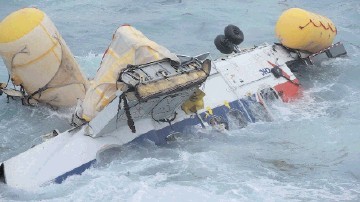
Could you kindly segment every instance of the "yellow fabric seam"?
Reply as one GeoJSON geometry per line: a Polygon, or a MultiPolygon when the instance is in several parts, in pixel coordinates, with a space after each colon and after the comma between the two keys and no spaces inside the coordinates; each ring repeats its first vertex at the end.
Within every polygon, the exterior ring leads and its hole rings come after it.
{"type": "MultiPolygon", "coordinates": [[[[58,43],[58,41],[54,40],[53,37],[51,37],[49,32],[48,31],[44,26],[42,23],[39,24],[43,30],[47,35],[50,40],[51,40],[54,45],[58,43]]],[[[54,50],[52,50],[53,53],[58,61],[59,63],[60,61],[60,59],[58,55],[56,54],[54,50]]]]}
{"type": "Polygon", "coordinates": [[[21,67],[26,66],[28,65],[36,62],[47,55],[48,54],[54,50],[54,49],[58,44],[59,43],[55,44],[48,50],[46,52],[42,54],[38,57],[26,63],[22,64],[15,65],[12,67],[21,67]]]}
{"type": "Polygon", "coordinates": [[[109,48],[108,51],[108,53],[114,57],[119,60],[121,58],[111,49],[113,48],[109,48]]]}

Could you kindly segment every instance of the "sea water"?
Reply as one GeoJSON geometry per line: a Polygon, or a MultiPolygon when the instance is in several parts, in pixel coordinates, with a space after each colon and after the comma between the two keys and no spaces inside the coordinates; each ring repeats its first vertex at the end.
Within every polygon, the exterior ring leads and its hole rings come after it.
{"type": "MultiPolygon", "coordinates": [[[[54,201],[343,201],[360,201],[360,23],[360,0],[306,1],[284,0],[144,0],[121,0],[99,1],[84,0],[70,1],[0,0],[0,19],[20,8],[32,6],[40,8],[50,16],[88,77],[94,77],[103,53],[111,41],[112,35],[118,26],[127,23],[133,25],[151,39],[179,54],[196,55],[209,51],[214,59],[220,55],[213,44],[213,40],[218,34],[222,34],[224,26],[231,24],[239,26],[244,32],[245,40],[241,47],[248,47],[266,42],[275,42],[274,29],[276,21],[282,11],[292,7],[300,7],[329,17],[337,25],[338,33],[336,41],[343,41],[348,52],[348,57],[329,60],[320,66],[313,66],[302,69],[298,76],[304,89],[302,98],[294,102],[273,106],[274,122],[259,122],[242,129],[232,129],[227,134],[211,133],[193,133],[185,135],[170,144],[158,146],[150,141],[131,143],[122,148],[120,152],[109,153],[104,162],[86,171],[80,176],[72,176],[62,184],[53,184],[28,191],[18,190],[0,184],[0,201],[27,201],[31,200],[54,201]]],[[[62,131],[67,129],[72,110],[53,111],[47,108],[22,107],[20,103],[11,100],[8,104],[5,96],[0,96],[0,162],[28,149],[34,144],[39,142],[39,136],[56,128],[62,131]]],[[[0,80],[7,82],[8,75],[4,64],[0,61],[0,80]]]]}

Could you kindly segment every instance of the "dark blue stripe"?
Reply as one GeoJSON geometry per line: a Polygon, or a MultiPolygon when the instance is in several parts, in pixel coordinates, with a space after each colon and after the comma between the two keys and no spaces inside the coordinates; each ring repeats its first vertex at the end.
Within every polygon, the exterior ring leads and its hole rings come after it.
{"type": "MultiPolygon", "coordinates": [[[[153,130],[141,135],[133,141],[141,141],[147,139],[153,141],[156,145],[166,144],[166,137],[172,132],[184,132],[188,126],[192,126],[200,124],[200,120],[197,117],[193,116],[183,120],[158,130],[153,130]]],[[[242,99],[231,102],[229,104],[232,109],[236,109],[240,111],[247,118],[249,122],[254,122],[256,121],[249,107],[252,103],[256,103],[257,101],[250,97],[247,99],[242,99]]],[[[54,182],[59,184],[63,182],[67,178],[72,175],[79,175],[89,168],[96,162],[96,159],[93,160],[78,167],[54,179],[54,182]]],[[[225,121],[228,122],[227,113],[231,110],[223,105],[212,109],[214,115],[220,117],[225,121]]],[[[205,112],[198,114],[203,120],[208,122],[211,117],[207,116],[205,112]]]]}
{"type": "MultiPolygon", "coordinates": [[[[242,105],[241,108],[245,108],[246,112],[247,112],[248,116],[245,117],[247,118],[249,122],[255,123],[257,121],[254,116],[252,110],[250,109],[250,105],[255,104],[253,103],[257,103],[255,94],[251,96],[246,99],[241,99],[238,101],[242,103],[239,105],[242,105]],[[242,107],[243,106],[245,107],[242,107]]],[[[243,114],[246,115],[246,113],[243,114]]]]}
{"type": "MultiPolygon", "coordinates": [[[[175,123],[171,126],[167,126],[161,129],[157,130],[153,130],[146,133],[140,136],[132,141],[142,141],[145,139],[153,141],[156,145],[166,144],[166,138],[170,133],[174,132],[178,132],[182,133],[190,126],[194,126],[200,124],[200,120],[197,117],[193,116],[189,118],[175,123]]],[[[252,103],[257,103],[256,98],[255,101],[252,97],[245,100],[241,99],[240,101],[244,104],[240,104],[237,100],[229,103],[231,109],[237,109],[247,118],[249,122],[254,122],[256,121],[249,107],[252,103]]],[[[231,110],[227,107],[223,105],[222,106],[216,107],[212,109],[213,115],[220,117],[226,122],[228,122],[227,113],[231,110]]],[[[198,115],[205,121],[209,123],[209,121],[212,116],[207,116],[205,112],[198,115]]]]}
{"type": "Polygon", "coordinates": [[[79,175],[85,171],[87,169],[91,167],[91,165],[95,163],[96,161],[96,159],[90,161],[89,162],[82,165],[68,172],[67,172],[60,176],[54,179],[54,182],[58,184],[60,184],[67,178],[72,175],[79,175]]]}

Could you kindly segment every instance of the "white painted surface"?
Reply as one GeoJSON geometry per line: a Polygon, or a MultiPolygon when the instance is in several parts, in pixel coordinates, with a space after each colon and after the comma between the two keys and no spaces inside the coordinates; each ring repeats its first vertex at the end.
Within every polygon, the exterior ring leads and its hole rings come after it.
{"type": "MultiPolygon", "coordinates": [[[[151,130],[158,130],[169,125],[166,123],[158,123],[149,117],[138,120],[135,124],[137,132],[135,134],[131,132],[127,124],[121,126],[116,130],[104,136],[94,138],[85,135],[85,126],[79,131],[75,133],[64,132],[53,138],[39,145],[4,162],[5,167],[6,181],[9,186],[24,188],[28,188],[41,185],[54,179],[59,176],[96,158],[98,152],[116,145],[120,146],[129,142],[143,134],[151,130]]],[[[284,63],[292,59],[286,51],[278,47],[275,52],[270,44],[269,46],[261,47],[247,53],[231,55],[214,61],[215,67],[212,68],[211,75],[205,83],[202,88],[206,94],[204,99],[206,107],[212,108],[223,105],[225,101],[230,102],[240,98],[257,92],[262,88],[276,85],[287,81],[282,78],[276,79],[271,73],[263,74],[260,70],[273,67],[267,61],[279,64],[284,71],[294,79],[294,76],[284,63]]],[[[118,97],[101,112],[98,115],[90,124],[95,135],[99,133],[117,113],[118,97]]],[[[173,122],[180,121],[189,117],[179,109],[177,118],[173,122]]]]}

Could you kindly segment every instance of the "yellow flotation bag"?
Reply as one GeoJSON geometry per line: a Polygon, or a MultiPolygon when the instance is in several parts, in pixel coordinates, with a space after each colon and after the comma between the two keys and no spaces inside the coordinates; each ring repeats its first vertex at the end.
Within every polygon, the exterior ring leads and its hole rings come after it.
{"type": "Polygon", "coordinates": [[[183,111],[187,114],[190,114],[195,113],[199,110],[203,109],[204,107],[204,101],[203,99],[205,95],[205,93],[199,89],[197,89],[191,97],[186,101],[185,101],[181,107],[183,111]]]}
{"type": "Polygon", "coordinates": [[[283,12],[279,18],[276,25],[276,36],[284,46],[294,49],[304,50],[309,52],[314,53],[331,46],[334,39],[337,33],[337,29],[331,20],[326,17],[313,13],[304,10],[299,8],[292,8],[283,12]]]}
{"type": "Polygon", "coordinates": [[[135,28],[129,25],[123,25],[118,28],[114,34],[111,43],[105,53],[104,53],[102,61],[94,79],[92,81],[82,104],[82,108],[77,111],[76,115],[87,121],[91,120],[116,97],[116,93],[118,90],[125,91],[127,87],[124,83],[118,81],[119,74],[130,64],[133,65],[137,65],[144,64],[166,58],[169,58],[174,61],[179,61],[177,56],[164,47],[152,41],[135,28]]]}
{"type": "Polygon", "coordinates": [[[87,88],[88,82],[78,65],[68,47],[52,22],[45,13],[35,8],[25,8],[12,13],[0,22],[0,54],[4,61],[10,75],[13,83],[18,86],[22,86],[29,97],[43,103],[58,107],[67,107],[76,105],[78,99],[83,99],[87,88]]]}

